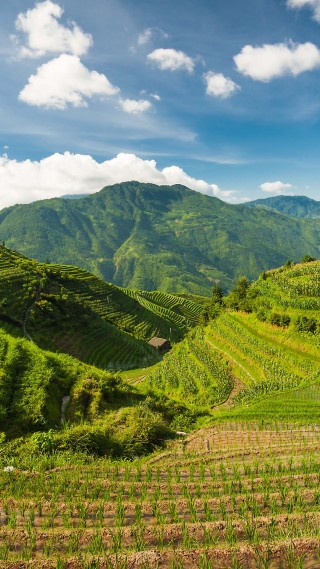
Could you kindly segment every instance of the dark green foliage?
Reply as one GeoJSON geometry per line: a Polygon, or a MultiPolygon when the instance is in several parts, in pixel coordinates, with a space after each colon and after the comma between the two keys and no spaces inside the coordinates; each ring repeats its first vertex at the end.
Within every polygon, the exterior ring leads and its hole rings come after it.
{"type": "Polygon", "coordinates": [[[316,261],[316,258],[309,255],[305,255],[301,260],[301,263],[307,263],[311,262],[316,261]]]}
{"type": "MultiPolygon", "coordinates": [[[[70,410],[70,418],[95,418],[104,411],[127,403],[129,397],[134,398],[135,394],[129,386],[116,377],[81,363],[68,356],[44,352],[35,345],[23,339],[15,339],[0,331],[0,362],[1,366],[0,403],[0,428],[23,432],[35,430],[45,430],[60,424],[62,396],[71,393],[70,410]],[[92,403],[85,406],[81,397],[78,393],[91,393],[100,395],[100,407],[94,404],[94,395],[92,403]]],[[[135,396],[138,404],[139,397],[135,396]]]]}
{"type": "Polygon", "coordinates": [[[285,327],[289,326],[291,320],[289,315],[287,314],[283,314],[275,312],[272,312],[269,318],[269,322],[273,325],[279,326],[281,327],[285,327]]]}
{"type": "Polygon", "coordinates": [[[249,295],[250,282],[248,281],[247,277],[243,276],[238,278],[236,282],[234,287],[226,298],[225,301],[226,306],[234,310],[241,310],[247,312],[251,312],[251,305],[249,295]]]}
{"type": "Polygon", "coordinates": [[[0,428],[3,432],[0,444],[5,444],[5,433],[9,436],[8,448],[13,454],[17,453],[50,454],[57,451],[69,451],[93,454],[101,456],[134,458],[152,451],[174,435],[172,430],[185,423],[192,424],[197,416],[183,405],[169,400],[164,394],[155,396],[152,391],[142,394],[134,387],[123,381],[117,376],[86,365],[68,356],[46,352],[24,339],[16,339],[0,331],[0,358],[1,368],[0,403],[1,407],[0,428]],[[61,425],[61,407],[62,399],[68,393],[70,397],[65,414],[65,422],[61,425]]]}
{"type": "Polygon", "coordinates": [[[290,218],[273,211],[259,208],[250,209],[245,205],[235,205],[227,204],[214,197],[205,196],[181,186],[161,186],[129,182],[104,188],[101,192],[78,200],[55,199],[7,208],[0,213],[0,239],[5,239],[8,246],[41,261],[50,258],[52,262],[65,263],[79,266],[106,280],[122,286],[143,290],[159,289],[166,291],[187,292],[210,295],[213,281],[219,279],[224,290],[230,289],[233,281],[245,272],[250,280],[257,278],[261,271],[283,264],[288,257],[298,261],[308,250],[311,255],[319,256],[320,246],[320,220],[290,218]]]}
{"type": "Polygon", "coordinates": [[[212,289],[212,293],[211,300],[212,304],[219,304],[221,305],[223,301],[223,298],[224,294],[222,289],[220,285],[216,283],[212,289]]]}
{"type": "Polygon", "coordinates": [[[314,318],[309,318],[305,315],[301,315],[297,318],[296,322],[296,326],[298,331],[301,332],[308,332],[313,334],[316,333],[319,328],[319,324],[317,320],[314,318]]]}

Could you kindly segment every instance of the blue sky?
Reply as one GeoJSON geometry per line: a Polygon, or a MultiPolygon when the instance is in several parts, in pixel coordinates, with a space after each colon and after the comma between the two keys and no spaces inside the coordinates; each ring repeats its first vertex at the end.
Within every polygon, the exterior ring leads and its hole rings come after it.
{"type": "Polygon", "coordinates": [[[107,184],[132,178],[159,183],[184,183],[197,190],[230,201],[240,201],[279,194],[303,194],[319,200],[320,99],[320,0],[144,0],[92,0],[88,3],[71,0],[47,0],[35,3],[28,0],[3,0],[0,9],[0,50],[1,68],[0,111],[1,123],[0,144],[3,156],[0,160],[0,207],[66,193],[93,192],[107,184]]]}

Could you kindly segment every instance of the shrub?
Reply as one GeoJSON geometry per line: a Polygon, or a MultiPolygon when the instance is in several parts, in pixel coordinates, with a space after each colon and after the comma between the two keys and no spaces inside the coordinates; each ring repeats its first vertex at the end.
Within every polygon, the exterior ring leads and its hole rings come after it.
{"type": "Polygon", "coordinates": [[[149,452],[152,452],[155,448],[164,444],[165,440],[173,436],[173,432],[160,414],[152,411],[143,403],[134,408],[128,408],[122,409],[118,417],[117,423],[113,426],[113,433],[116,441],[121,449],[121,454],[129,458],[142,455],[149,452]]]}
{"type": "Polygon", "coordinates": [[[291,320],[289,315],[273,312],[270,316],[270,323],[277,326],[281,327],[285,327],[289,326],[291,320]]]}
{"type": "Polygon", "coordinates": [[[311,262],[316,261],[316,258],[309,255],[305,255],[301,260],[301,263],[307,263],[311,262]]]}
{"type": "Polygon", "coordinates": [[[297,318],[296,323],[296,327],[299,332],[303,332],[316,333],[318,329],[318,323],[316,319],[314,318],[309,318],[306,316],[302,315],[297,318]]]}
{"type": "Polygon", "coordinates": [[[106,427],[86,424],[82,424],[67,428],[55,436],[55,440],[56,446],[58,450],[71,450],[75,452],[93,454],[99,456],[115,456],[119,453],[113,441],[110,433],[106,427]]]}
{"type": "Polygon", "coordinates": [[[45,454],[51,454],[54,449],[54,432],[51,428],[48,432],[36,432],[32,435],[30,440],[31,448],[34,452],[39,452],[45,454]]]}

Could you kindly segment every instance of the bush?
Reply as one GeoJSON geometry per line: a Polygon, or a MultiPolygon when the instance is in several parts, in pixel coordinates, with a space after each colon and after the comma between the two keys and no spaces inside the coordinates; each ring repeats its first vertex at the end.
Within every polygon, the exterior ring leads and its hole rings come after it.
{"type": "Polygon", "coordinates": [[[275,312],[270,315],[270,323],[277,326],[281,327],[285,327],[289,326],[291,320],[289,315],[285,314],[275,313],[275,312]]]}
{"type": "Polygon", "coordinates": [[[305,255],[301,260],[301,263],[307,263],[311,262],[316,261],[316,258],[309,255],[305,255]]]}
{"type": "Polygon", "coordinates": [[[299,316],[296,321],[296,327],[299,332],[303,332],[316,333],[318,329],[318,323],[316,319],[314,318],[309,318],[306,316],[299,316]]]}
{"type": "Polygon", "coordinates": [[[31,437],[30,442],[31,448],[34,452],[38,453],[39,452],[45,454],[50,454],[53,452],[55,444],[54,441],[54,432],[51,428],[48,432],[35,432],[31,437]]]}
{"type": "Polygon", "coordinates": [[[121,454],[127,458],[131,458],[145,454],[153,451],[158,447],[163,445],[166,440],[174,435],[172,430],[159,413],[151,411],[148,406],[143,403],[134,408],[127,408],[123,409],[118,416],[118,420],[113,427],[113,433],[116,441],[121,449],[121,454]]]}
{"type": "Polygon", "coordinates": [[[83,424],[70,427],[56,435],[55,442],[58,450],[71,450],[75,452],[93,454],[99,456],[117,456],[118,450],[107,428],[102,426],[94,426],[87,424],[83,424]]]}
{"type": "Polygon", "coordinates": [[[262,322],[266,322],[268,318],[268,314],[267,313],[264,309],[260,308],[257,312],[256,315],[258,320],[262,322]]]}

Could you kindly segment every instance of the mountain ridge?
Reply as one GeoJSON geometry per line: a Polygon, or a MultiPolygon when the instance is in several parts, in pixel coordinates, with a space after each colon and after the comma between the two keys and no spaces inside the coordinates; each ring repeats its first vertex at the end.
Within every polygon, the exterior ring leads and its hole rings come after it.
{"type": "Polygon", "coordinates": [[[314,219],[320,217],[320,202],[306,196],[292,196],[283,195],[279,196],[274,196],[256,200],[246,203],[245,206],[251,208],[261,207],[279,212],[293,217],[314,219]]]}
{"type": "Polygon", "coordinates": [[[29,257],[42,261],[49,259],[54,262],[79,266],[116,285],[143,290],[160,290],[180,293],[209,294],[214,283],[218,280],[225,289],[230,288],[234,279],[245,273],[251,279],[256,278],[262,271],[283,264],[289,257],[296,261],[306,254],[318,257],[320,253],[319,220],[291,218],[281,213],[261,208],[250,208],[243,204],[231,205],[216,198],[201,194],[180,185],[166,186],[128,182],[105,187],[98,193],[76,200],[56,198],[10,207],[0,212],[0,240],[29,257]]]}

